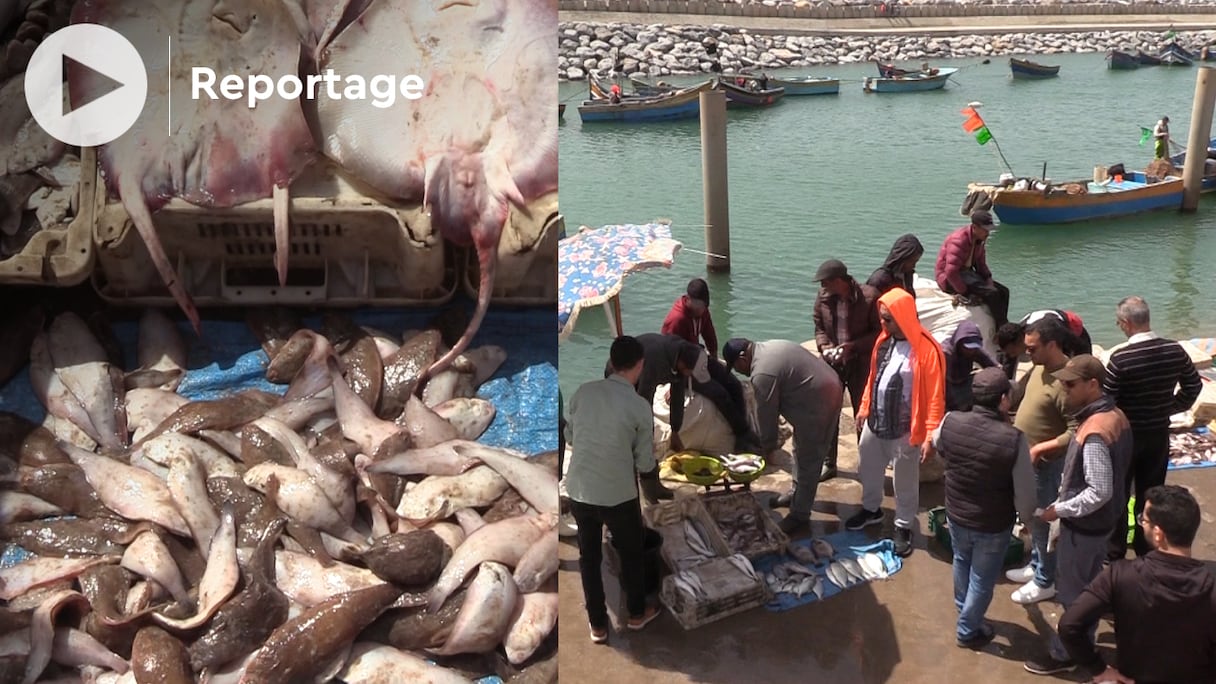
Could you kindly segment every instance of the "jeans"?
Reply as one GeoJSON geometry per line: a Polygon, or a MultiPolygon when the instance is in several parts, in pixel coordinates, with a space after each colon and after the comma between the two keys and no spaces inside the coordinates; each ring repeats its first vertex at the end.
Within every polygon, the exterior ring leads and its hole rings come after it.
{"type": "Polygon", "coordinates": [[[620,559],[620,579],[630,617],[641,617],[645,609],[644,527],[639,500],[635,498],[609,508],[571,500],[571,510],[578,528],[577,534],[580,556],[580,572],[589,622],[594,629],[608,629],[609,623],[602,577],[602,561],[603,527],[607,526],[620,559]]]}
{"type": "Polygon", "coordinates": [[[1012,527],[997,533],[986,533],[968,529],[960,526],[951,521],[949,527],[953,552],[953,580],[955,605],[959,614],[956,631],[958,641],[966,641],[980,635],[983,630],[985,614],[992,600],[995,585],[1000,575],[1011,535],[1012,527]]]}
{"type": "MultiPolygon", "coordinates": [[[[1045,588],[1055,584],[1056,574],[1056,553],[1047,551],[1050,525],[1037,519],[1029,522],[1032,540],[1031,563],[1034,570],[1034,582],[1039,586],[1045,588]]],[[[1037,505],[1041,508],[1045,508],[1055,502],[1058,497],[1065,457],[1061,456],[1049,462],[1041,462],[1035,471],[1037,505]]]]}

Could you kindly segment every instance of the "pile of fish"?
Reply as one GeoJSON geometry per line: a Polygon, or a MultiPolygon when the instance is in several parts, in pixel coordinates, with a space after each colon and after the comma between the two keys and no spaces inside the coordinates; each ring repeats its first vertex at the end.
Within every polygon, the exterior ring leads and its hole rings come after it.
{"type": "Polygon", "coordinates": [[[742,455],[728,454],[721,457],[721,461],[726,468],[731,471],[738,474],[751,474],[761,470],[764,466],[764,462],[758,455],[742,455]]]}
{"type": "Polygon", "coordinates": [[[79,213],[78,190],[81,174],[79,149],[68,147],[45,132],[32,117],[26,98],[24,83],[24,71],[34,51],[44,36],[68,24],[71,3],[64,0],[44,0],[22,1],[10,0],[0,3],[0,33],[4,42],[0,46],[0,260],[19,254],[39,231],[66,228],[79,213]]]}
{"type": "MultiPolygon", "coordinates": [[[[706,505],[731,551],[749,556],[778,547],[784,542],[775,536],[769,525],[765,525],[764,513],[749,507],[713,507],[706,505]]],[[[751,497],[750,493],[743,493],[742,496],[751,497]]]]}
{"type": "Polygon", "coordinates": [[[1169,455],[1170,462],[1176,465],[1197,465],[1209,463],[1216,463],[1216,434],[1209,431],[1202,433],[1193,432],[1177,433],[1170,434],[1169,455]]]}
{"type": "Polygon", "coordinates": [[[664,546],[667,556],[674,565],[677,572],[684,569],[696,566],[718,557],[709,540],[709,532],[704,529],[700,521],[693,518],[683,518],[681,522],[666,526],[658,531],[664,536],[664,546]]]}
{"type": "Polygon", "coordinates": [[[397,336],[358,326],[342,315],[326,314],[320,333],[306,328],[287,311],[260,311],[249,318],[268,356],[267,379],[287,386],[284,396],[249,389],[216,399],[191,401],[174,391],[186,376],[186,352],[177,326],[160,312],[146,311],[139,323],[138,368],[124,373],[121,349],[100,318],[61,313],[36,333],[30,352],[30,383],[49,414],[41,426],[12,414],[0,414],[0,540],[30,551],[31,557],[0,571],[0,683],[48,681],[268,684],[307,682],[464,682],[488,672],[546,682],[556,680],[557,453],[535,457],[478,443],[496,413],[492,404],[472,396],[504,359],[503,350],[484,347],[459,356],[447,374],[419,380],[447,344],[437,328],[397,336]]]}
{"type": "MultiPolygon", "coordinates": [[[[477,249],[480,277],[477,308],[464,335],[434,363],[433,374],[449,366],[470,343],[487,310],[493,291],[501,238],[512,208],[526,214],[528,204],[557,190],[557,84],[551,75],[557,60],[557,0],[515,0],[511,2],[426,2],[391,0],[160,0],[154,13],[143,0],[77,0],[71,16],[72,23],[94,23],[116,30],[132,42],[148,67],[149,84],[170,84],[170,88],[151,88],[140,117],[125,134],[97,149],[108,193],[122,203],[167,288],[197,330],[200,322],[193,300],[158,237],[154,213],[175,198],[206,209],[225,209],[259,200],[272,200],[275,247],[273,262],[281,286],[286,284],[290,252],[290,186],[324,155],[386,203],[422,204],[438,234],[453,244],[477,249]],[[191,97],[191,71],[205,66],[219,75],[256,75],[281,84],[285,78],[315,86],[321,74],[336,75],[339,81],[317,89],[316,97],[273,97],[249,106],[221,98],[191,97]],[[388,76],[418,75],[425,85],[420,99],[395,98],[387,103],[366,95],[388,76]],[[172,36],[172,60],[164,51],[172,36]]],[[[81,106],[112,90],[111,78],[73,61],[66,68],[71,105],[81,106]]],[[[535,246],[508,240],[519,253],[535,246]]]]}
{"type": "Polygon", "coordinates": [[[777,564],[765,575],[765,583],[774,594],[790,594],[800,599],[808,593],[814,593],[819,600],[823,598],[825,587],[823,577],[842,590],[856,583],[888,578],[889,572],[882,558],[877,553],[869,552],[854,557],[842,556],[825,540],[815,538],[809,547],[793,544],[787,546],[787,553],[798,562],[784,561],[777,564]],[[818,569],[823,570],[823,575],[819,574],[818,569]]]}
{"type": "Polygon", "coordinates": [[[729,598],[750,591],[756,587],[760,579],[749,560],[743,556],[735,554],[678,571],[671,576],[672,582],[677,591],[687,597],[691,602],[699,604],[729,598]]]}

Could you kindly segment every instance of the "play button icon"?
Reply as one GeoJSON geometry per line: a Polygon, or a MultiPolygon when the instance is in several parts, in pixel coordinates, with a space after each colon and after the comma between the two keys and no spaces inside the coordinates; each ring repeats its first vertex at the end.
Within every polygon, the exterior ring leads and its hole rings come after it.
{"type": "Polygon", "coordinates": [[[124,134],[137,120],[143,108],[147,93],[147,72],[138,51],[125,37],[110,28],[88,23],[70,25],[46,37],[33,54],[25,75],[25,96],[33,117],[46,132],[65,144],[84,147],[104,145],[124,134]],[[67,102],[65,80],[69,63],[74,70],[82,68],[90,72],[90,93],[72,109],[67,102]]]}

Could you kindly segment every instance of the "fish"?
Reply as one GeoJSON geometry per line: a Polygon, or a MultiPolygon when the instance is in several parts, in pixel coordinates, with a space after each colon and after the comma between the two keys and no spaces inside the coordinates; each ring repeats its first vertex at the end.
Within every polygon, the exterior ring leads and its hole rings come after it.
{"type": "Polygon", "coordinates": [[[526,594],[536,592],[549,578],[555,574],[559,566],[558,544],[559,536],[555,529],[544,534],[530,546],[515,566],[513,576],[520,592],[526,594]]]}
{"type": "Polygon", "coordinates": [[[20,522],[40,519],[63,514],[64,510],[53,504],[26,493],[19,492],[0,492],[0,524],[7,524],[11,522],[20,522]]]}
{"type": "Polygon", "coordinates": [[[333,38],[317,67],[370,78],[388,67],[392,73],[408,73],[422,63],[429,66],[422,76],[426,89],[422,99],[379,110],[368,101],[324,99],[318,102],[319,134],[325,154],[365,182],[393,198],[421,200],[433,227],[456,246],[476,247],[479,280],[477,306],[465,332],[452,348],[424,372],[429,379],[446,369],[469,347],[488,309],[493,292],[501,238],[513,207],[525,212],[529,200],[557,191],[557,115],[544,105],[557,99],[556,81],[550,76],[558,53],[552,37],[557,29],[556,0],[527,0],[509,3],[372,3],[361,16],[333,38]],[[381,132],[375,142],[349,133],[352,119],[381,132]],[[453,116],[443,102],[461,101],[461,115],[453,116]],[[380,143],[384,139],[407,141],[404,149],[380,143]]]}
{"type": "Polygon", "coordinates": [[[220,399],[193,401],[183,405],[163,421],[135,446],[141,446],[165,433],[193,434],[205,430],[229,430],[243,425],[259,418],[268,410],[278,403],[279,398],[252,391],[246,391],[220,399]]]}
{"type": "Polygon", "coordinates": [[[440,536],[427,528],[403,533],[392,534],[375,539],[369,548],[361,554],[361,560],[379,577],[403,587],[425,586],[437,579],[451,552],[440,536]]]}
{"type": "Polygon", "coordinates": [[[859,562],[864,570],[868,570],[871,578],[880,579],[886,579],[889,573],[883,560],[878,554],[872,552],[868,552],[859,557],[859,562]]]}
{"type": "Polygon", "coordinates": [[[848,587],[852,582],[852,578],[844,567],[837,562],[833,562],[828,565],[826,572],[828,579],[839,588],[844,589],[848,587]]]}
{"type": "Polygon", "coordinates": [[[153,625],[148,625],[139,630],[136,635],[132,651],[132,668],[136,682],[156,682],[166,684],[191,684],[195,679],[191,669],[187,650],[180,640],[161,628],[153,625]]]}
{"type": "Polygon", "coordinates": [[[354,530],[311,477],[299,470],[270,463],[262,463],[247,470],[242,480],[246,485],[263,493],[274,491],[272,499],[276,506],[293,519],[303,524],[353,543],[364,543],[363,536],[354,530]],[[272,477],[278,482],[277,487],[271,488],[272,477]]]}
{"type": "MultiPolygon", "coordinates": [[[[297,74],[301,49],[295,25],[284,5],[276,0],[252,0],[238,4],[168,0],[150,15],[135,4],[107,0],[75,3],[70,22],[99,24],[117,31],[132,43],[147,66],[149,83],[181,83],[167,93],[150,90],[148,102],[131,128],[115,140],[99,147],[98,158],[109,193],[118,197],[147,248],[155,268],[196,332],[201,334],[201,322],[196,306],[170,261],[157,234],[153,213],[174,196],[201,207],[224,208],[263,198],[275,199],[275,265],[282,286],[286,273],[286,203],[282,201],[287,187],[316,157],[316,147],[299,99],[271,97],[252,107],[234,107],[227,99],[191,98],[185,84],[191,83],[191,65],[208,64],[219,74],[257,74],[275,78],[297,74]],[[165,46],[173,35],[173,60],[166,59],[165,46]]],[[[74,61],[66,67],[72,109],[80,108],[113,88],[109,78],[74,61]]]]}
{"type": "Polygon", "coordinates": [[[843,567],[848,574],[858,582],[864,582],[868,580],[866,575],[862,568],[854,558],[846,557],[841,557],[837,562],[843,567]]]}
{"type": "Polygon", "coordinates": [[[299,682],[315,677],[344,646],[348,646],[358,634],[401,596],[402,590],[387,582],[370,587],[337,595],[304,611],[275,629],[254,658],[250,661],[240,679],[238,684],[260,684],[270,681],[299,682]]]}
{"type": "Polygon", "coordinates": [[[822,600],[825,592],[825,588],[822,577],[816,575],[812,587],[812,591],[818,599],[822,600]]]}
{"type": "Polygon", "coordinates": [[[35,557],[6,568],[0,569],[0,600],[10,601],[32,589],[53,584],[64,579],[71,579],[95,565],[119,562],[119,556],[107,555],[70,559],[35,557]]]}
{"type": "Polygon", "coordinates": [[[119,449],[127,444],[127,432],[121,380],[116,383],[105,352],[84,321],[76,313],[66,312],[55,317],[47,332],[47,348],[56,373],[70,393],[83,407],[96,434],[91,434],[104,448],[119,449]]]}
{"type": "Polygon", "coordinates": [[[110,509],[131,520],[144,520],[158,524],[181,536],[189,537],[191,533],[189,527],[176,508],[167,485],[160,479],[144,470],[124,464],[112,459],[87,452],[73,445],[61,442],[60,446],[74,463],[83,470],[86,478],[104,504],[110,509]]]}
{"type": "MultiPolygon", "coordinates": [[[[280,306],[256,307],[248,309],[245,318],[245,322],[256,338],[269,359],[274,359],[292,335],[303,327],[303,323],[295,312],[289,308],[280,306]]],[[[268,380],[276,381],[268,377],[268,380]]]]}
{"type": "Polygon", "coordinates": [[[370,570],[338,561],[326,566],[310,555],[280,549],[275,551],[275,584],[291,601],[306,607],[316,606],[341,594],[387,583],[370,570]]]}
{"type": "Polygon", "coordinates": [[[464,653],[481,652],[501,642],[509,626],[520,595],[508,568],[500,562],[487,561],[481,563],[450,634],[442,647],[429,650],[436,655],[453,655],[464,653]]]}
{"type": "Polygon", "coordinates": [[[394,419],[401,414],[409,397],[414,394],[418,385],[422,382],[424,373],[436,360],[441,338],[439,331],[430,330],[408,338],[404,342],[392,357],[384,363],[384,377],[380,405],[376,414],[383,418],[394,419]]]}
{"type": "Polygon", "coordinates": [[[405,493],[396,509],[397,515],[417,525],[421,525],[448,517],[461,508],[489,506],[509,488],[509,482],[488,466],[480,465],[456,476],[430,476],[405,493]]]}
{"type": "Polygon", "coordinates": [[[135,538],[125,550],[120,566],[153,581],[165,589],[180,603],[193,608],[193,600],[189,595],[188,589],[178,567],[165,544],[155,532],[145,531],[135,538]]]}
{"type": "Polygon", "coordinates": [[[488,428],[496,416],[496,410],[493,404],[486,400],[478,398],[462,398],[450,399],[434,407],[433,412],[441,418],[449,422],[455,429],[459,439],[473,441],[478,439],[488,428]]]}
{"type": "Polygon", "coordinates": [[[429,684],[474,684],[471,680],[456,672],[428,662],[419,656],[379,643],[364,641],[353,645],[347,662],[337,674],[339,680],[348,684],[393,684],[399,682],[425,682],[429,684]]]}
{"type": "Polygon", "coordinates": [[[179,331],[171,319],[158,309],[148,307],[140,318],[137,357],[139,372],[160,371],[168,374],[167,382],[160,388],[175,392],[184,376],[187,365],[186,347],[179,331]]]}
{"type": "Polygon", "coordinates": [[[554,526],[553,516],[537,515],[514,518],[488,524],[467,537],[454,551],[453,556],[428,594],[428,611],[436,613],[450,595],[479,564],[486,562],[495,562],[511,566],[515,566],[535,541],[554,526]]]}
{"type": "Polygon", "coordinates": [[[808,565],[817,565],[819,560],[814,551],[810,548],[796,544],[791,544],[787,547],[788,553],[801,563],[808,565]]]}
{"type": "Polygon", "coordinates": [[[522,453],[481,445],[474,442],[453,446],[458,454],[480,460],[498,473],[532,505],[538,512],[555,514],[559,512],[557,477],[555,473],[544,467],[532,462],[522,453]]]}
{"type": "Polygon", "coordinates": [[[394,421],[396,425],[404,429],[410,436],[410,443],[413,448],[422,449],[433,447],[459,438],[460,434],[451,423],[438,415],[417,397],[412,395],[407,400],[401,416],[394,421]]]}
{"type": "Polygon", "coordinates": [[[424,474],[453,476],[458,475],[481,463],[478,459],[460,454],[455,448],[460,442],[450,441],[424,449],[412,448],[368,464],[366,470],[370,473],[390,473],[403,476],[424,474]]]}
{"type": "Polygon", "coordinates": [[[835,555],[835,550],[826,540],[820,539],[814,539],[811,543],[811,549],[818,558],[830,561],[834,559],[835,555]]]}
{"type": "Polygon", "coordinates": [[[519,665],[528,660],[556,625],[559,603],[558,594],[554,589],[520,594],[503,644],[510,663],[519,665]]]}

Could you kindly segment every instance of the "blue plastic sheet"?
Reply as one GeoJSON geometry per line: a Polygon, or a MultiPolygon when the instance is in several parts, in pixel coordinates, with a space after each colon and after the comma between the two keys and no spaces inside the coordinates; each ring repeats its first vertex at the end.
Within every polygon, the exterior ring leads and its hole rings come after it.
{"type": "MultiPolygon", "coordinates": [[[[902,561],[894,552],[893,540],[886,539],[875,542],[862,531],[843,531],[822,538],[836,551],[836,558],[847,557],[858,557],[870,552],[876,553],[886,565],[889,577],[902,570],[902,561]]],[[[788,555],[771,554],[756,559],[752,565],[759,574],[769,574],[776,565],[785,562],[796,563],[813,571],[823,578],[823,601],[860,585],[864,582],[857,582],[844,589],[838,587],[826,577],[827,562],[823,562],[818,566],[803,564],[788,555]]],[[[800,598],[791,594],[779,593],[764,607],[771,612],[784,612],[803,605],[821,600],[811,591],[800,598]]],[[[808,538],[791,542],[791,544],[807,548],[811,547],[812,539],[808,538]]]]}
{"type": "MultiPolygon", "coordinates": [[[[479,388],[478,396],[493,403],[498,412],[480,442],[532,454],[557,449],[557,340],[552,331],[553,309],[489,311],[470,347],[491,344],[505,348],[508,357],[493,377],[479,388]]],[[[242,321],[202,321],[202,335],[197,337],[185,322],[178,325],[188,345],[188,372],[177,392],[191,400],[216,399],[244,389],[258,389],[282,395],[288,386],[272,384],[264,378],[268,360],[250,329],[242,321]]],[[[406,330],[425,328],[436,312],[369,309],[346,312],[358,324],[373,327],[399,337],[406,330]]],[[[9,411],[41,424],[46,413],[30,386],[27,366],[0,390],[0,411],[9,411]]],[[[121,321],[112,328],[125,353],[125,370],[136,369],[138,323],[121,321]]],[[[0,556],[0,567],[8,567],[30,557],[24,549],[9,544],[0,556]]],[[[304,318],[304,325],[319,331],[320,316],[304,318]]],[[[478,684],[502,684],[501,678],[490,676],[477,680],[478,684]]]]}

